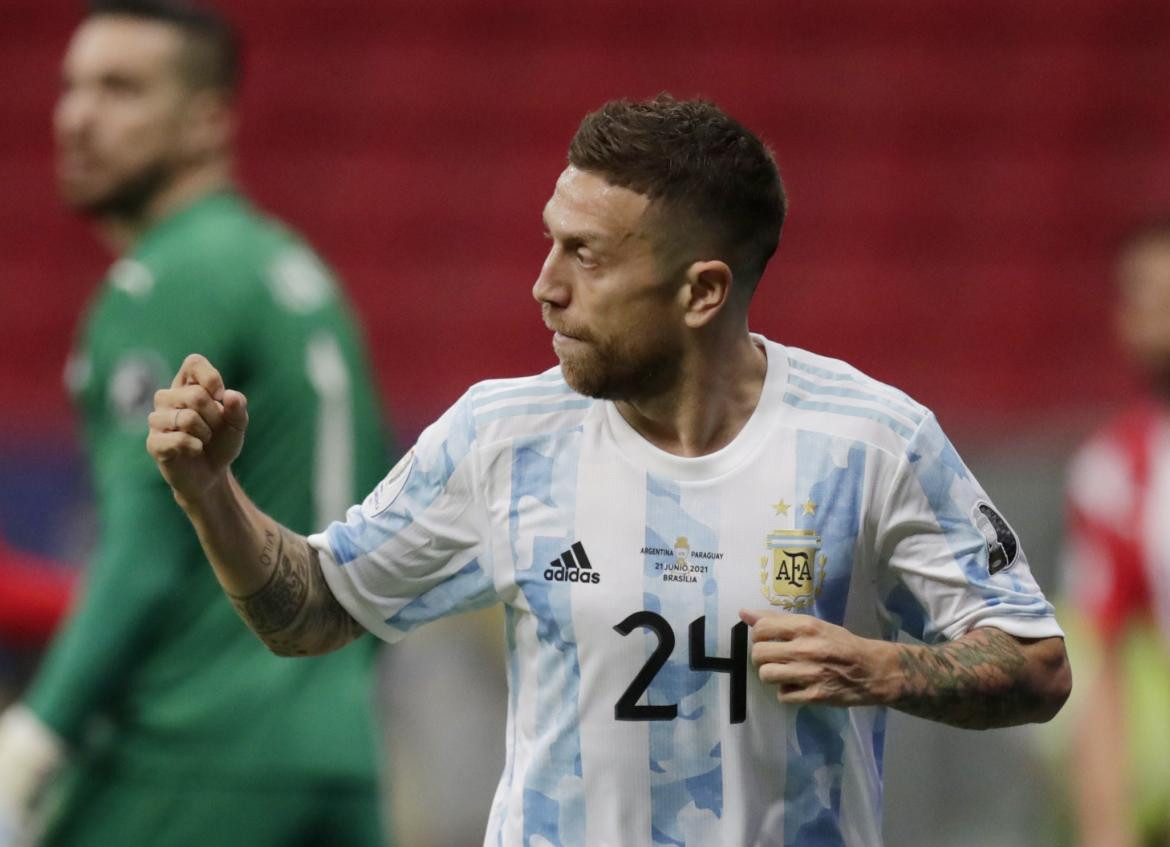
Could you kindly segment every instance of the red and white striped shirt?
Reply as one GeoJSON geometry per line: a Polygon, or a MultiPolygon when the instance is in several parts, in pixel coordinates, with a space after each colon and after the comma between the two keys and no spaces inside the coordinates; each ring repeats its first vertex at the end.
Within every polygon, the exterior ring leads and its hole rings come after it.
{"type": "Polygon", "coordinates": [[[1136,616],[1151,615],[1164,635],[1170,639],[1170,409],[1150,404],[1128,411],[1098,432],[1078,451],[1071,466],[1068,484],[1069,514],[1069,538],[1066,569],[1073,600],[1106,639],[1115,639],[1136,616]]]}

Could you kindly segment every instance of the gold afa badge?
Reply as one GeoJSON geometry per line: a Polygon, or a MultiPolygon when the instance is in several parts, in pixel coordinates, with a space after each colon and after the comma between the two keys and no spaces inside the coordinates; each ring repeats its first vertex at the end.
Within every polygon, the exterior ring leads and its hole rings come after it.
{"type": "Polygon", "coordinates": [[[825,571],[826,557],[820,552],[821,539],[814,530],[776,530],[768,534],[766,541],[769,554],[761,557],[761,592],[770,604],[792,611],[799,611],[811,608],[823,586],[825,571]]]}

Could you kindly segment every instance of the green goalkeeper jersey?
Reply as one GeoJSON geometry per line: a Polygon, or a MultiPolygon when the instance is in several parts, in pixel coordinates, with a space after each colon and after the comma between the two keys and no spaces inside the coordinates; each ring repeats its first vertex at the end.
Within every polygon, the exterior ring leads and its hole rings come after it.
{"type": "Polygon", "coordinates": [[[373,638],[365,637],[334,654],[312,659],[276,658],[247,630],[218,585],[191,527],[144,447],[154,390],[168,385],[187,353],[202,352],[222,371],[227,385],[248,395],[250,418],[249,435],[233,470],[258,507],[301,534],[320,529],[373,487],[387,466],[378,402],[358,328],[330,273],[302,241],[231,191],[206,196],[151,228],[128,255],[114,264],[89,309],[66,375],[84,422],[98,513],[98,547],[77,606],[47,654],[26,698],[29,706],[87,757],[112,761],[131,772],[200,774],[222,779],[331,777],[369,780],[377,758],[371,713],[373,638]]]}

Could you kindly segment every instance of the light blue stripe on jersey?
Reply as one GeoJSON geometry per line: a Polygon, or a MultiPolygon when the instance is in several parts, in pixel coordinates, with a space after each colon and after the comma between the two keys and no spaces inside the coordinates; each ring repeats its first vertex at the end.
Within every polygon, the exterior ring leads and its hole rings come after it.
{"type": "Polygon", "coordinates": [[[824,582],[816,602],[816,616],[838,625],[843,625],[863,501],[867,459],[866,448],[862,443],[838,444],[836,449],[844,453],[845,468],[833,461],[834,443],[842,440],[819,432],[801,430],[796,433],[796,497],[807,496],[815,506],[814,515],[806,515],[799,502],[796,506],[796,528],[815,530],[821,541],[821,555],[825,557],[824,582]]]}
{"type": "Polygon", "coordinates": [[[445,426],[447,436],[429,451],[421,450],[422,440],[416,446],[406,482],[392,506],[374,519],[366,519],[360,510],[351,510],[346,523],[332,523],[326,534],[335,560],[343,566],[388,542],[415,520],[415,516],[423,513],[444,491],[457,466],[466,458],[476,437],[475,423],[472,418],[469,395],[465,395],[434,426],[445,426]]]}
{"type": "Polygon", "coordinates": [[[849,718],[848,710],[831,706],[806,705],[797,707],[787,746],[787,778],[784,803],[784,847],[845,847],[840,825],[840,810],[845,741],[849,718]],[[803,790],[793,791],[798,785],[803,790]]]}
{"type": "MultiPolygon", "coordinates": [[[[547,754],[530,762],[522,792],[523,844],[543,843],[533,840],[538,836],[550,845],[584,847],[585,805],[582,775],[579,702],[581,674],[571,607],[571,583],[545,580],[542,572],[577,540],[570,526],[566,536],[533,536],[530,567],[516,570],[516,582],[536,620],[538,644],[535,666],[524,671],[537,674],[537,683],[531,690],[538,699],[531,707],[538,723],[536,731],[541,738],[552,738],[547,754]]],[[[521,499],[531,498],[563,514],[574,514],[578,465],[582,432],[578,429],[518,440],[513,445],[509,532],[512,549],[519,552],[522,532],[519,524],[521,499]]]]}
{"type": "Polygon", "coordinates": [[[524,380],[528,384],[519,386],[490,388],[478,391],[472,396],[472,404],[474,408],[479,409],[486,405],[507,399],[519,397],[545,397],[567,395],[576,395],[570,387],[564,382],[554,383],[545,382],[537,383],[531,380],[524,380]]]}
{"type": "Polygon", "coordinates": [[[497,847],[504,847],[503,838],[508,815],[508,804],[510,800],[510,790],[515,778],[518,725],[519,694],[520,680],[519,657],[516,631],[518,615],[523,614],[512,603],[505,603],[504,607],[505,623],[505,646],[507,659],[508,695],[508,714],[505,765],[493,802],[490,822],[498,822],[497,847]]]}
{"type": "Polygon", "coordinates": [[[595,401],[589,398],[583,398],[578,395],[572,395],[571,397],[557,401],[542,403],[530,403],[509,405],[475,415],[475,424],[480,425],[496,420],[527,415],[545,414],[589,408],[595,401]]]}
{"type": "Polygon", "coordinates": [[[913,434],[913,430],[901,422],[896,420],[888,415],[872,409],[816,400],[802,397],[789,391],[784,396],[783,400],[787,404],[800,409],[833,413],[875,421],[884,425],[902,437],[909,439],[913,434]]]}
{"type": "Polygon", "coordinates": [[[448,615],[471,611],[492,605],[499,600],[490,574],[485,571],[477,558],[469,562],[455,575],[416,597],[392,616],[386,619],[387,624],[404,633],[408,633],[421,625],[448,615]]]}
{"type": "MultiPolygon", "coordinates": [[[[986,540],[972,522],[970,511],[976,504],[977,490],[965,465],[935,420],[931,419],[923,425],[907,448],[907,458],[958,565],[972,588],[992,607],[1011,603],[1010,615],[1045,617],[1053,615],[1053,608],[1041,594],[1022,582],[1010,567],[992,577],[989,572],[986,540]],[[955,489],[973,492],[972,501],[964,503],[956,502],[950,493],[955,489]],[[956,485],[959,480],[966,481],[966,485],[956,485]]],[[[924,625],[923,640],[934,643],[942,636],[941,627],[929,620],[924,625]]]]}
{"type": "MultiPolygon", "coordinates": [[[[791,368],[824,379],[856,384],[864,392],[867,397],[884,404],[915,421],[915,425],[919,425],[927,410],[907,395],[897,389],[879,382],[851,369],[840,371],[835,371],[812,365],[790,355],[788,361],[791,368]]],[[[826,386],[814,386],[819,390],[826,390],[826,386]]],[[[797,379],[791,372],[790,379],[797,379]]]]}
{"type": "MultiPolygon", "coordinates": [[[[817,432],[799,431],[796,436],[796,498],[807,497],[815,512],[810,515],[797,503],[796,529],[814,530],[821,543],[814,570],[819,590],[815,605],[816,617],[838,625],[843,625],[863,499],[867,454],[862,443],[842,443],[840,438],[817,432]],[[840,467],[834,460],[834,455],[844,455],[845,467],[840,467]]],[[[794,723],[795,733],[789,740],[785,786],[785,845],[841,845],[840,821],[845,742],[848,723],[846,710],[815,706],[797,707],[794,723]]]]}
{"type": "MultiPolygon", "coordinates": [[[[702,592],[705,617],[705,655],[716,656],[719,630],[726,624],[718,619],[717,561],[690,559],[688,563],[707,567],[706,573],[695,573],[696,582],[665,582],[657,566],[665,557],[648,555],[644,557],[644,608],[666,618],[676,636],[675,648],[665,665],[654,677],[644,696],[647,705],[678,704],[675,720],[649,722],[651,798],[651,840],[653,844],[678,845],[715,842],[719,830],[716,825],[723,812],[723,777],[720,740],[722,721],[730,719],[726,709],[720,709],[718,676],[715,672],[690,670],[689,627],[693,614],[695,593],[702,592]]],[[[673,550],[681,536],[687,539],[690,551],[718,551],[719,545],[720,502],[716,489],[682,490],[677,483],[647,474],[645,546],[673,550]]],[[[657,645],[655,636],[649,633],[644,636],[647,657],[657,645]]],[[[642,836],[631,832],[631,843],[642,843],[642,836]]]]}
{"type": "Polygon", "coordinates": [[[791,374],[788,379],[789,383],[815,396],[838,397],[852,399],[879,404],[889,410],[891,414],[897,414],[907,419],[916,427],[922,422],[922,414],[905,407],[876,392],[858,387],[849,387],[836,385],[830,386],[817,384],[791,374]]]}

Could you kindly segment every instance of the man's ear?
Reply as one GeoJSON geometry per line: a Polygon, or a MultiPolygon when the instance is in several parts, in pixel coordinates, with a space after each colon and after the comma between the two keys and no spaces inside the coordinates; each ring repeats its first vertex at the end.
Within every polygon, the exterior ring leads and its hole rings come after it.
{"type": "Polygon", "coordinates": [[[685,281],[679,292],[685,312],[685,319],[689,327],[698,328],[707,325],[720,313],[732,296],[733,272],[727,263],[719,260],[707,260],[693,262],[685,271],[685,281]]]}
{"type": "Polygon", "coordinates": [[[185,109],[183,142],[189,155],[195,159],[204,159],[224,152],[229,148],[235,131],[235,113],[229,98],[219,91],[204,89],[191,94],[185,109]]]}

